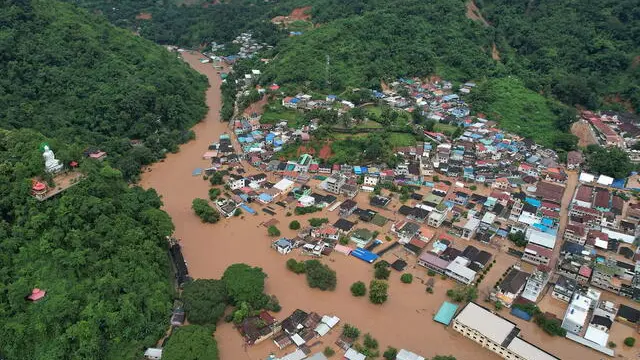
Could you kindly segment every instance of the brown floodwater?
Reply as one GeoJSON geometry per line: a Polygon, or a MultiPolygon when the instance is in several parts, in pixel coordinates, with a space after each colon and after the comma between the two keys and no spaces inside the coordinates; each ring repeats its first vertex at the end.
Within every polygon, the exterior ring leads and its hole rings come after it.
{"type": "MultiPolygon", "coordinates": [[[[407,349],[428,357],[440,354],[452,354],[460,360],[485,359],[499,359],[497,355],[484,349],[450,329],[434,322],[432,317],[446,297],[445,292],[454,285],[451,281],[437,278],[433,294],[427,294],[421,280],[427,278],[425,270],[415,266],[415,259],[398,250],[387,253],[385,259],[393,261],[398,257],[407,259],[409,266],[406,271],[414,274],[414,283],[408,284],[400,283],[400,273],[393,271],[390,279],[389,300],[383,305],[371,305],[366,298],[352,298],[349,288],[354,281],[369,282],[373,277],[372,266],[354,258],[335,253],[322,260],[337,272],[338,284],[335,291],[325,292],[309,288],[303,275],[295,275],[286,269],[285,262],[290,256],[280,255],[269,247],[271,240],[261,223],[274,218],[280,222],[278,226],[284,236],[295,236],[288,226],[293,217],[285,217],[286,210],[272,204],[277,214],[272,216],[263,213],[253,216],[246,213],[240,217],[225,219],[216,224],[203,224],[193,213],[190,207],[194,198],[208,198],[209,183],[198,176],[192,176],[193,168],[208,168],[208,161],[201,159],[209,144],[217,140],[220,134],[229,132],[228,125],[219,121],[220,99],[220,79],[212,65],[199,63],[200,54],[183,53],[183,57],[193,68],[207,76],[211,85],[206,94],[209,111],[205,118],[193,128],[197,139],[183,145],[178,153],[168,155],[164,161],[152,165],[142,176],[140,184],[146,188],[155,188],[162,197],[165,211],[169,213],[176,227],[175,236],[180,239],[191,276],[195,278],[219,278],[228,265],[239,262],[261,267],[268,275],[266,291],[277,296],[284,310],[275,316],[281,320],[297,308],[322,314],[334,314],[341,318],[341,322],[355,325],[364,333],[370,333],[379,341],[382,352],[388,346],[407,349]]],[[[244,347],[242,339],[230,324],[220,324],[216,333],[222,360],[265,359],[270,352],[281,354],[270,340],[249,348],[244,347]]],[[[599,359],[603,357],[592,351],[564,339],[547,336],[533,324],[515,321],[504,309],[502,315],[519,324],[523,330],[526,339],[564,359],[599,359]]],[[[496,264],[482,286],[494,283],[500,275],[515,259],[503,253],[497,253],[496,264]]],[[[319,339],[323,343],[313,347],[312,351],[320,351],[335,341],[339,330],[334,330],[328,335],[319,339]]],[[[310,217],[329,217],[332,222],[337,218],[337,211],[296,217],[304,226],[310,217]]],[[[381,239],[391,226],[389,221],[382,230],[368,223],[365,227],[379,230],[381,239]]],[[[392,208],[381,213],[392,220],[396,216],[392,208]]],[[[357,201],[363,204],[367,199],[367,194],[359,194],[357,201]]],[[[253,204],[253,209],[260,210],[263,206],[253,204]]],[[[304,259],[296,250],[294,257],[304,259]]],[[[461,248],[466,244],[459,240],[461,248]]]]}

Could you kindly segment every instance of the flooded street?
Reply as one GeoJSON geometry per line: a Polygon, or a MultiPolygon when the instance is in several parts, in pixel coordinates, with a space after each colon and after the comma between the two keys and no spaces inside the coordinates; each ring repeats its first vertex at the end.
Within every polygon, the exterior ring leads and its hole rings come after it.
{"type": "MultiPolygon", "coordinates": [[[[220,78],[211,64],[200,64],[201,54],[183,53],[183,57],[193,68],[207,76],[211,85],[206,94],[209,111],[204,120],[195,126],[196,139],[182,146],[177,154],[169,154],[164,161],[153,165],[142,176],[140,184],[146,188],[155,188],[162,197],[164,208],[172,218],[176,228],[175,236],[180,239],[191,276],[195,278],[219,278],[227,266],[237,262],[262,267],[267,274],[266,293],[277,295],[283,308],[275,317],[280,321],[297,308],[322,314],[334,314],[341,318],[341,322],[353,324],[364,333],[369,333],[380,342],[381,354],[387,346],[408,349],[429,358],[438,354],[455,356],[458,360],[499,359],[497,355],[433,321],[432,317],[446,297],[445,291],[454,285],[451,280],[442,280],[437,276],[433,294],[426,293],[420,279],[427,279],[426,272],[422,267],[412,268],[416,257],[408,257],[400,250],[385,254],[386,260],[394,260],[395,256],[406,257],[409,265],[406,271],[414,274],[414,284],[400,283],[400,274],[392,269],[388,302],[381,306],[370,304],[367,298],[353,298],[349,288],[354,281],[363,281],[368,284],[373,277],[373,267],[357,259],[334,253],[323,261],[337,272],[338,284],[334,292],[325,292],[308,288],[304,275],[296,275],[286,269],[285,262],[290,256],[280,255],[269,247],[272,240],[261,223],[274,218],[279,221],[278,227],[284,236],[293,237],[295,232],[288,229],[289,222],[296,219],[305,227],[310,217],[329,217],[332,224],[337,217],[337,211],[290,217],[285,216],[286,210],[276,205],[270,205],[277,211],[275,216],[265,215],[256,204],[251,205],[260,214],[255,216],[245,213],[240,217],[225,219],[216,224],[204,224],[192,213],[191,203],[194,198],[207,198],[210,184],[199,176],[191,176],[195,168],[206,168],[211,163],[201,158],[209,144],[217,140],[220,134],[229,132],[228,125],[219,121],[220,99],[220,78]]],[[[525,339],[563,359],[601,359],[597,353],[564,339],[547,336],[532,323],[520,322],[503,310],[501,315],[518,324],[523,330],[525,339]]],[[[270,340],[253,347],[245,348],[241,337],[230,324],[220,323],[215,335],[219,343],[221,358],[225,360],[264,359],[277,349],[270,340]]],[[[500,272],[514,259],[505,253],[499,253],[497,267],[490,273],[492,280],[481,285],[490,285],[500,276],[500,272]]],[[[324,343],[312,349],[320,352],[325,346],[332,345],[338,334],[339,328],[319,340],[324,343]]],[[[380,231],[380,239],[389,230],[391,222],[381,229],[367,223],[367,228],[380,231]]],[[[392,209],[380,213],[392,220],[395,216],[392,209]]],[[[358,203],[367,203],[367,194],[359,194],[358,203]]],[[[466,241],[458,240],[456,247],[466,247],[466,241]]],[[[483,303],[482,298],[477,301],[488,308],[491,304],[483,303]]],[[[295,257],[304,258],[295,251],[295,257]]]]}

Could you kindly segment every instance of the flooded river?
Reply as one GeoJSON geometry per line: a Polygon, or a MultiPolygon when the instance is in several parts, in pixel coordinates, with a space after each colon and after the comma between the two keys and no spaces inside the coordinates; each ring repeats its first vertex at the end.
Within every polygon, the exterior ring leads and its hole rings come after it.
{"type": "MultiPolygon", "coordinates": [[[[364,333],[369,332],[380,342],[381,352],[388,346],[409,349],[428,358],[438,354],[456,356],[458,360],[495,359],[499,357],[432,320],[434,313],[446,298],[445,291],[454,284],[436,277],[435,294],[427,294],[419,278],[426,279],[426,272],[421,268],[412,268],[416,260],[407,259],[410,265],[407,270],[417,277],[411,285],[399,282],[400,274],[394,271],[391,276],[388,302],[380,306],[370,304],[366,298],[352,298],[349,288],[352,283],[361,280],[368,284],[373,277],[372,266],[354,258],[335,253],[325,260],[338,274],[338,286],[334,292],[324,292],[308,288],[304,276],[295,275],[286,269],[285,262],[288,258],[277,253],[269,247],[271,240],[261,223],[273,218],[280,222],[278,226],[284,236],[295,236],[288,226],[293,217],[285,217],[285,210],[276,205],[271,206],[278,212],[274,217],[260,212],[255,217],[245,213],[242,217],[223,220],[216,224],[204,224],[193,213],[190,207],[194,197],[207,198],[210,183],[199,176],[191,176],[195,167],[206,168],[210,164],[201,158],[210,143],[217,140],[220,134],[229,131],[227,124],[219,121],[220,99],[220,79],[212,65],[199,63],[201,55],[184,53],[184,58],[193,68],[207,76],[211,85],[206,94],[209,111],[204,120],[195,126],[196,139],[182,146],[177,154],[169,154],[164,161],[153,165],[142,176],[141,185],[146,188],[155,188],[162,197],[165,210],[170,214],[176,227],[175,236],[181,240],[190,274],[195,278],[219,278],[228,265],[239,262],[262,267],[267,274],[266,291],[279,297],[283,310],[275,316],[281,320],[297,308],[322,314],[335,314],[345,322],[355,325],[364,333]]],[[[264,359],[277,349],[270,340],[246,349],[239,334],[228,324],[220,324],[216,334],[223,360],[264,359]]],[[[563,339],[550,337],[537,330],[533,324],[520,324],[524,330],[526,339],[564,359],[600,359],[596,353],[563,339]]],[[[338,214],[325,212],[296,218],[304,226],[310,217],[329,217],[333,222],[338,214]]],[[[332,334],[319,339],[324,343],[312,349],[318,351],[333,343],[338,334],[335,329],[332,334]]],[[[497,263],[506,262],[514,260],[508,255],[500,253],[497,263]]],[[[387,253],[389,260],[407,255],[387,253]]],[[[496,279],[500,276],[495,266],[490,275],[496,279]]],[[[391,224],[387,224],[381,231],[381,239],[391,224]]],[[[366,202],[366,194],[360,194],[359,199],[366,202]]],[[[394,218],[392,209],[385,216],[394,218]]],[[[513,321],[504,309],[503,314],[513,321]]]]}

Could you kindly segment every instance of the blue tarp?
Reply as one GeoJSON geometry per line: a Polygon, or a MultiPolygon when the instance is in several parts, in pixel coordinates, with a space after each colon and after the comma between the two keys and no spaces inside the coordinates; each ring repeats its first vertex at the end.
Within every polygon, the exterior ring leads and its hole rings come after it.
{"type": "Polygon", "coordinates": [[[197,168],[193,170],[192,175],[193,176],[197,176],[201,175],[203,170],[201,169],[203,168],[197,168]]]}
{"type": "Polygon", "coordinates": [[[379,256],[367,250],[361,248],[357,248],[351,252],[350,255],[369,263],[373,263],[375,260],[379,258],[379,256]]]}
{"type": "Polygon", "coordinates": [[[240,204],[240,207],[247,212],[253,215],[257,214],[255,213],[257,212],[245,204],[240,204]]]}
{"type": "Polygon", "coordinates": [[[266,193],[262,193],[259,195],[259,199],[264,202],[267,203],[272,201],[273,199],[273,198],[270,194],[266,193]]]}
{"type": "Polygon", "coordinates": [[[613,183],[612,183],[611,187],[620,189],[624,189],[625,187],[626,179],[622,178],[624,179],[614,179],[613,183]]]}
{"type": "Polygon", "coordinates": [[[542,224],[548,227],[552,227],[554,223],[555,222],[551,219],[547,218],[543,218],[542,220],[542,224]]]}
{"type": "Polygon", "coordinates": [[[526,312],[520,309],[516,308],[512,308],[510,313],[515,316],[526,321],[530,321],[532,317],[531,315],[530,315],[526,312]]]}

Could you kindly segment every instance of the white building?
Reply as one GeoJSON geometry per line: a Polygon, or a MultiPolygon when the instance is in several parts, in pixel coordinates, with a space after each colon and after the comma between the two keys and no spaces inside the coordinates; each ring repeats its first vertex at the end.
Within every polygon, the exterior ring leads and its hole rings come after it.
{"type": "Polygon", "coordinates": [[[396,356],[396,360],[425,360],[425,358],[421,356],[410,351],[404,349],[400,349],[397,354],[396,356]]]}
{"type": "Polygon", "coordinates": [[[467,259],[459,256],[447,266],[445,272],[446,275],[464,284],[470,284],[474,280],[476,276],[476,272],[468,267],[466,266],[471,262],[467,259]]]}
{"type": "Polygon", "coordinates": [[[236,190],[245,187],[245,178],[241,176],[233,174],[230,174],[229,177],[227,184],[231,190],[236,190]]]}
{"type": "Polygon", "coordinates": [[[562,327],[569,332],[579,335],[586,323],[589,310],[592,304],[592,300],[583,294],[575,293],[570,304],[565,313],[562,323],[562,327]]]}
{"type": "Polygon", "coordinates": [[[520,330],[514,323],[497,315],[475,303],[469,302],[454,319],[453,324],[453,329],[487,349],[497,354],[505,359],[516,360],[558,360],[560,359],[518,337],[520,330]]]}
{"type": "Polygon", "coordinates": [[[363,185],[366,186],[374,187],[378,184],[379,180],[379,177],[370,175],[365,175],[363,185]]]}

